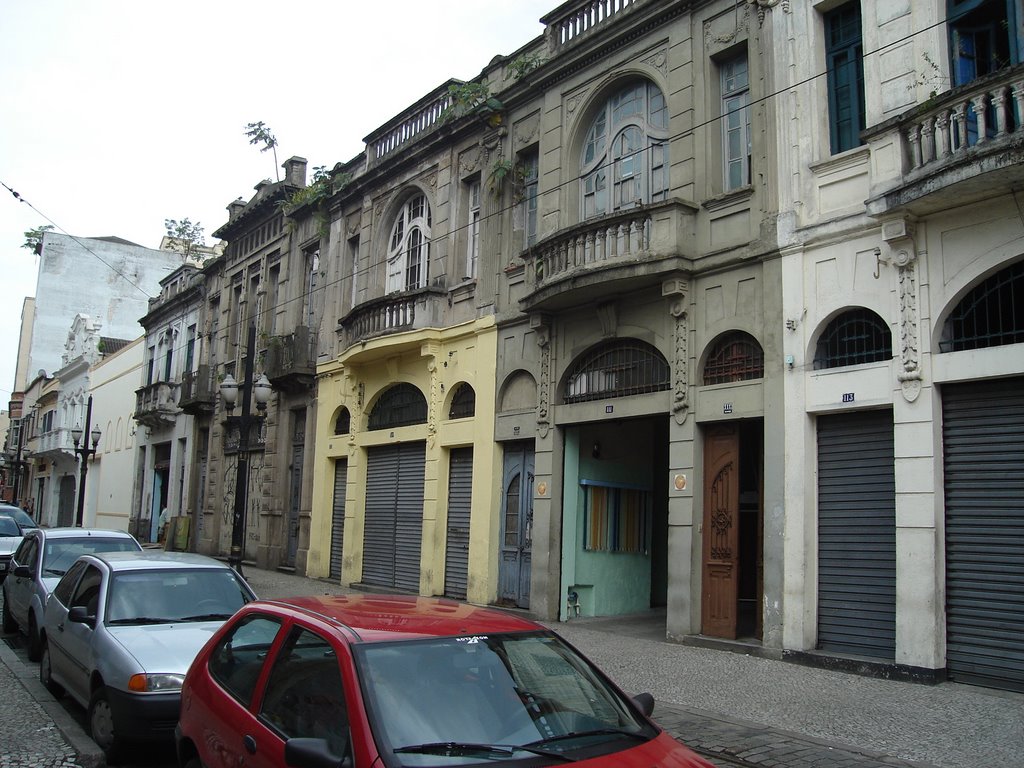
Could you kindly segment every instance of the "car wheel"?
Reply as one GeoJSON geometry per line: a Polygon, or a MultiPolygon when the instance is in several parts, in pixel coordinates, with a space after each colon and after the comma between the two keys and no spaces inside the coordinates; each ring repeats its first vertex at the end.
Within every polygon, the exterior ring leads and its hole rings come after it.
{"type": "Polygon", "coordinates": [[[30,613],[28,625],[28,646],[27,651],[29,660],[35,662],[39,661],[41,656],[40,637],[34,614],[30,613]]]}
{"type": "Polygon", "coordinates": [[[2,614],[2,625],[4,633],[14,633],[17,629],[17,624],[9,609],[8,604],[9,599],[6,594],[4,594],[2,614]]]}
{"type": "Polygon", "coordinates": [[[64,688],[53,680],[48,643],[44,640],[42,644],[39,672],[39,678],[45,687],[54,697],[59,698],[64,694],[64,688]]]}
{"type": "Polygon", "coordinates": [[[91,698],[88,713],[91,737],[105,754],[108,762],[115,762],[121,749],[122,740],[118,738],[113,713],[106,690],[102,685],[94,691],[91,698]]]}

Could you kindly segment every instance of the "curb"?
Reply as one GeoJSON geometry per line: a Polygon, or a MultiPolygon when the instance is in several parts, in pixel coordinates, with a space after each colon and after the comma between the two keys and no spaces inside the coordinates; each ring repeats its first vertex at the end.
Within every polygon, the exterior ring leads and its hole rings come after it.
{"type": "Polygon", "coordinates": [[[39,680],[37,668],[24,663],[5,641],[0,640],[0,662],[10,670],[12,677],[25,689],[27,693],[45,712],[57,728],[65,741],[78,755],[77,763],[83,768],[105,768],[106,762],[105,755],[39,680]]]}

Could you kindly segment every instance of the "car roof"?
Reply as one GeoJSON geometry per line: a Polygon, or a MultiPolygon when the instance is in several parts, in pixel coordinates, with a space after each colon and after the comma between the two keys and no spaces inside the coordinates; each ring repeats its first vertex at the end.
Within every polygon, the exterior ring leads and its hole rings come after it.
{"type": "Polygon", "coordinates": [[[11,517],[15,519],[22,528],[36,528],[39,526],[32,517],[24,510],[17,506],[4,503],[0,505],[0,515],[11,517]]]}
{"type": "Polygon", "coordinates": [[[80,557],[98,560],[106,564],[110,570],[117,572],[140,570],[170,569],[193,570],[200,568],[217,569],[229,569],[226,564],[213,558],[193,553],[181,552],[169,552],[153,549],[145,549],[141,551],[91,553],[80,557]]]}
{"type": "Polygon", "coordinates": [[[542,625],[523,617],[497,609],[472,605],[443,598],[399,595],[356,594],[345,595],[304,596],[271,600],[261,600],[250,604],[249,610],[264,608],[284,613],[301,613],[318,616],[348,631],[353,640],[368,643],[442,637],[454,637],[515,632],[547,631],[542,625]]]}
{"type": "Polygon", "coordinates": [[[127,531],[112,529],[83,528],[71,527],[60,527],[58,528],[38,528],[26,533],[30,533],[46,539],[89,538],[93,537],[104,538],[135,539],[127,531]]]}

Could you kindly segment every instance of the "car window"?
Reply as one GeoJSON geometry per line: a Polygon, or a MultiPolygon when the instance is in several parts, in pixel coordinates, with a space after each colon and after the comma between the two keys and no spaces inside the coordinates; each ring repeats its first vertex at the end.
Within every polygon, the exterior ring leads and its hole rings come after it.
{"type": "Polygon", "coordinates": [[[244,618],[225,634],[211,653],[208,668],[210,675],[236,699],[246,707],[250,704],[261,670],[280,627],[280,621],[275,618],[259,615],[244,618]]]}
{"type": "Polygon", "coordinates": [[[0,517],[13,518],[21,528],[38,528],[37,524],[29,514],[20,508],[9,506],[0,510],[0,517]]]}
{"type": "Polygon", "coordinates": [[[33,536],[27,538],[20,544],[13,557],[14,562],[18,565],[26,566],[34,570],[36,564],[38,553],[38,540],[33,536]]]}
{"type": "Polygon", "coordinates": [[[77,562],[61,579],[51,595],[62,604],[68,607],[72,593],[87,564],[84,562],[77,562]]]}
{"type": "Polygon", "coordinates": [[[22,535],[21,529],[12,517],[0,516],[0,537],[18,537],[22,535]]]}
{"type": "Polygon", "coordinates": [[[134,540],[122,537],[114,538],[84,537],[80,539],[55,539],[47,542],[44,551],[42,575],[47,576],[62,576],[80,555],[114,551],[137,551],[141,548],[134,540]]]}
{"type": "Polygon", "coordinates": [[[250,599],[233,570],[225,567],[217,569],[176,569],[162,570],[150,569],[115,573],[112,582],[106,620],[110,624],[145,624],[167,622],[227,620],[250,599]]]}
{"type": "Polygon", "coordinates": [[[335,651],[326,639],[304,628],[294,627],[277,655],[271,669],[260,710],[260,717],[285,738],[308,737],[326,739],[333,752],[340,756],[347,742],[348,718],[343,684],[335,651]]]}
{"type": "Polygon", "coordinates": [[[102,579],[102,574],[98,568],[87,564],[86,570],[74,591],[69,608],[84,607],[88,615],[95,616],[97,611],[102,579]]]}

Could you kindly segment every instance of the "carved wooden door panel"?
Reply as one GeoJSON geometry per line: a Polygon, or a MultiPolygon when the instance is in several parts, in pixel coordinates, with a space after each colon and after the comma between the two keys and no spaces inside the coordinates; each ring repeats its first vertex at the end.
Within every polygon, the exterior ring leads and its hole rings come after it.
{"type": "Polygon", "coordinates": [[[702,634],[731,639],[736,638],[739,540],[738,532],[739,512],[739,431],[733,424],[710,429],[705,438],[704,455],[704,494],[702,540],[703,564],[702,595],[702,634]]]}

